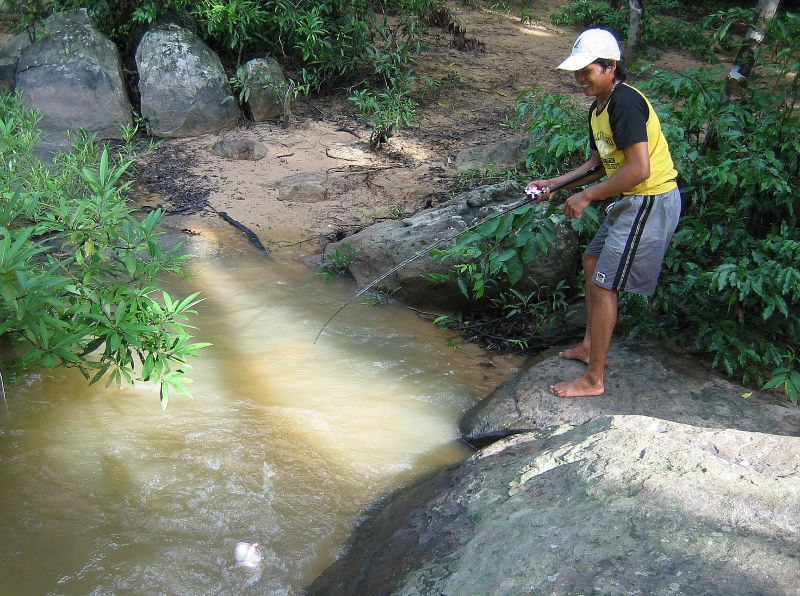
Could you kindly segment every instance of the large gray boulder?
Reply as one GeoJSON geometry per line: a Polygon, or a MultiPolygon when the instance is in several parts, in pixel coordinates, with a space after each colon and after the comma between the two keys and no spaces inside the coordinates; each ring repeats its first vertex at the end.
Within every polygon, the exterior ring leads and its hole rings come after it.
{"type": "Polygon", "coordinates": [[[556,355],[547,358],[501,386],[466,413],[460,423],[461,436],[472,444],[482,444],[507,435],[565,424],[578,425],[605,415],[641,415],[700,427],[719,428],[736,428],[740,430],[800,436],[800,410],[776,402],[763,395],[707,373],[687,360],[670,354],[654,345],[614,343],[607,364],[605,379],[606,393],[600,397],[577,399],[560,399],[550,394],[549,385],[579,376],[586,369],[583,363],[565,360],[556,355]]]}
{"type": "Polygon", "coordinates": [[[46,20],[37,40],[22,50],[16,72],[16,88],[22,92],[24,101],[40,110],[42,115],[39,127],[42,132],[40,147],[46,151],[65,149],[70,143],[64,132],[81,128],[101,139],[121,138],[121,127],[132,124],[132,112],[125,88],[118,51],[110,40],[93,28],[85,8],[53,15],[46,20]]]}
{"type": "Polygon", "coordinates": [[[153,135],[163,137],[182,137],[195,136],[227,128],[235,124],[240,115],[236,102],[225,98],[232,95],[226,74],[219,58],[199,37],[178,25],[168,24],[149,31],[144,35],[136,51],[136,62],[139,75],[139,86],[142,116],[148,121],[153,135]]]}
{"type": "Polygon", "coordinates": [[[516,596],[522,594],[722,594],[776,595],[797,594],[800,570],[800,438],[706,428],[638,416],[603,417],[576,427],[563,427],[507,438],[421,483],[402,490],[373,510],[351,538],[349,552],[321,575],[308,589],[309,595],[373,595],[484,594],[516,596]]]}
{"type": "Polygon", "coordinates": [[[15,87],[16,71],[22,52],[33,43],[31,40],[32,35],[27,32],[21,32],[11,37],[5,45],[0,49],[0,90],[12,91],[15,87]]]}
{"type": "MultiPolygon", "coordinates": [[[[481,219],[521,201],[524,197],[524,187],[513,181],[506,181],[459,194],[453,199],[435,208],[422,211],[411,217],[377,223],[327,248],[326,253],[338,248],[343,249],[346,242],[356,249],[356,257],[348,269],[357,284],[362,287],[422,250],[423,254],[380,283],[391,290],[397,289],[396,295],[409,304],[455,308],[463,306],[464,298],[454,282],[434,283],[425,277],[431,273],[447,274],[454,263],[434,260],[424,250],[438,242],[455,236],[481,219]]],[[[578,255],[577,237],[570,227],[559,225],[547,253],[538,257],[528,265],[521,281],[523,289],[533,285],[549,285],[557,281],[574,277],[578,255]]],[[[438,248],[453,247],[453,241],[441,243],[438,248]]]]}
{"type": "Polygon", "coordinates": [[[506,169],[513,168],[525,161],[530,143],[528,136],[521,136],[501,140],[493,143],[463,149],[457,156],[455,162],[456,169],[461,172],[471,170],[482,170],[492,167],[499,169],[506,169]]]}
{"type": "Polygon", "coordinates": [[[273,58],[257,58],[244,63],[243,69],[245,76],[245,83],[250,91],[246,102],[252,118],[256,123],[275,119],[283,116],[286,95],[289,91],[288,83],[281,67],[273,58]]]}

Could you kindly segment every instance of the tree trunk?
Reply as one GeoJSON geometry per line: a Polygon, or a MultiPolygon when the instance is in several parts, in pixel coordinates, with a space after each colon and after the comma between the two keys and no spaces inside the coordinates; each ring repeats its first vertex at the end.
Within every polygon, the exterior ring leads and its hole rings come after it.
{"type": "Polygon", "coordinates": [[[625,51],[626,63],[631,64],[635,61],[641,44],[641,29],[643,14],[643,1],[639,0],[629,0],[630,12],[629,29],[625,51]]]}
{"type": "MultiPolygon", "coordinates": [[[[758,0],[756,21],[750,26],[740,47],[733,65],[727,76],[724,94],[722,98],[723,102],[735,101],[740,97],[747,86],[748,80],[755,66],[755,50],[764,38],[764,30],[775,15],[781,0],[758,0]]],[[[703,146],[703,153],[717,146],[716,124],[712,118],[703,146]]]]}
{"type": "Polygon", "coordinates": [[[749,28],[726,80],[725,99],[730,100],[738,98],[747,86],[748,79],[751,74],[755,64],[755,50],[764,38],[764,30],[775,15],[781,0],[759,0],[756,9],[758,13],[755,23],[749,28]]]}

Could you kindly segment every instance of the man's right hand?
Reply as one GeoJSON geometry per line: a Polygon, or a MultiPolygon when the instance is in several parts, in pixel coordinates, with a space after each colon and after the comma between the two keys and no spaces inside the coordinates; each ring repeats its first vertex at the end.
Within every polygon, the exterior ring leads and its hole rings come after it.
{"type": "Polygon", "coordinates": [[[538,190],[539,194],[535,198],[536,202],[538,203],[552,199],[552,194],[550,190],[550,180],[534,180],[528,184],[525,191],[527,195],[534,196],[538,190]]]}

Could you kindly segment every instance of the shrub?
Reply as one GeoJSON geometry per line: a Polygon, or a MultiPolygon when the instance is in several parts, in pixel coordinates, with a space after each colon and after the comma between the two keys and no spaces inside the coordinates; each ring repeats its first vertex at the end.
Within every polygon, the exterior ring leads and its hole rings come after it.
{"type": "Polygon", "coordinates": [[[157,242],[160,211],[154,211],[141,221],[134,218],[123,197],[132,181],[124,181],[130,160],[111,157],[108,150],[86,135],[77,135],[73,152],[57,155],[52,166],[44,166],[30,151],[38,139],[33,127],[38,115],[13,95],[0,94],[0,155],[7,167],[0,171],[0,336],[22,347],[23,355],[15,365],[23,367],[76,367],[92,384],[106,377],[107,383],[160,382],[161,403],[166,407],[172,389],[186,393],[184,373],[191,368],[187,360],[206,344],[193,343],[187,329],[197,293],[177,300],[157,288],[163,273],[181,274],[185,258],[176,248],[164,253],[157,242]]]}
{"type": "Polygon", "coordinates": [[[317,273],[325,279],[329,279],[336,275],[345,275],[357,256],[357,250],[351,243],[344,242],[342,248],[336,247],[326,258],[323,253],[323,260],[320,265],[317,273]]]}
{"type": "MultiPolygon", "coordinates": [[[[663,49],[683,48],[708,61],[715,61],[711,42],[706,32],[707,22],[701,20],[695,23],[685,20],[686,12],[694,10],[695,6],[673,0],[658,0],[645,3],[645,13],[642,25],[641,40],[643,45],[663,49]]],[[[564,4],[552,19],[555,24],[576,26],[583,28],[599,27],[608,29],[616,34],[621,43],[627,36],[629,25],[629,7],[627,2],[611,2],[604,0],[573,0],[564,4]]]]}
{"type": "Polygon", "coordinates": [[[624,34],[628,27],[628,15],[627,11],[612,7],[605,0],[572,0],[563,5],[559,11],[552,16],[553,23],[559,25],[571,25],[586,28],[606,28],[620,35],[624,34]]]}

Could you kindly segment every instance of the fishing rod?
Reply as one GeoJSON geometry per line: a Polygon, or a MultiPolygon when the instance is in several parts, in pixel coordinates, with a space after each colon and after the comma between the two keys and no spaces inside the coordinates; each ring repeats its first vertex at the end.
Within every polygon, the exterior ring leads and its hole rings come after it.
{"type": "MultiPolygon", "coordinates": [[[[436,248],[454,240],[459,236],[475,229],[487,221],[507,214],[538,199],[544,193],[543,189],[534,186],[526,188],[525,193],[529,197],[505,209],[489,215],[476,223],[453,235],[439,240],[414,254],[378,277],[362,288],[336,310],[320,328],[313,343],[315,344],[329,323],[346,307],[380,282],[415,260],[429,253],[436,248]]],[[[551,193],[564,187],[576,183],[598,171],[600,166],[595,164],[588,170],[548,189],[551,193]]]]}

